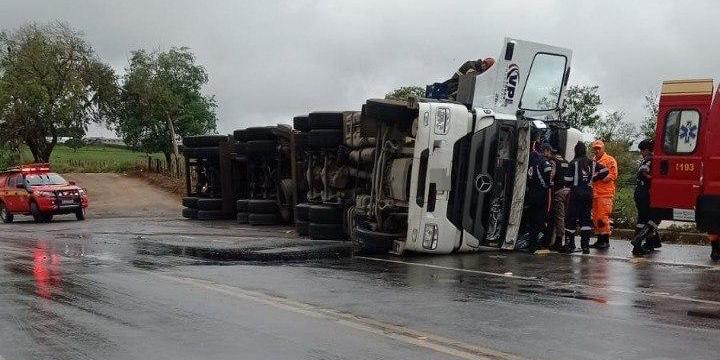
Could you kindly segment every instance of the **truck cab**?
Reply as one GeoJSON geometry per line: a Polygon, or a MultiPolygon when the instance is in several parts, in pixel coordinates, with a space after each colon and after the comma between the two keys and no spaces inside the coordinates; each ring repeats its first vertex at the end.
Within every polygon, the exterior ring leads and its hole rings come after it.
{"type": "Polygon", "coordinates": [[[699,79],[697,80],[676,80],[663,82],[659,103],[659,107],[651,173],[652,179],[651,192],[651,206],[662,220],[695,221],[699,230],[720,233],[720,224],[717,220],[720,216],[720,146],[716,139],[720,132],[720,102],[718,98],[720,89],[714,89],[713,79],[699,79]]]}
{"type": "Polygon", "coordinates": [[[554,142],[566,158],[571,159],[574,155],[570,150],[580,139],[581,132],[563,125],[557,116],[557,109],[562,100],[570,73],[571,50],[542,44],[506,38],[499,58],[491,68],[478,76],[461,78],[457,100],[419,99],[417,106],[417,133],[411,177],[407,238],[403,241],[395,241],[393,252],[399,254],[405,251],[442,254],[475,251],[482,245],[514,249],[520,234],[526,181],[531,142],[531,133],[539,134],[554,142]]]}

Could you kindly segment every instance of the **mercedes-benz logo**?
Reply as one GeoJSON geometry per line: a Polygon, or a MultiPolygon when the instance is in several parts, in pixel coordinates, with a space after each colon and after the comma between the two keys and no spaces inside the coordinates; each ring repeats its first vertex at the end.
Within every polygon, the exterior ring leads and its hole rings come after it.
{"type": "Polygon", "coordinates": [[[489,175],[485,174],[480,174],[476,176],[475,181],[475,186],[478,191],[482,193],[486,193],[490,191],[492,187],[492,179],[489,175]]]}

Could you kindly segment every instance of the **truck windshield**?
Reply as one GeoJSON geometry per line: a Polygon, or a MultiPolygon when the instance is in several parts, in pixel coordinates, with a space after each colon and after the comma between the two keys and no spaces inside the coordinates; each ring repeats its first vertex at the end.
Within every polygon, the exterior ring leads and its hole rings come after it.
{"type": "Polygon", "coordinates": [[[63,185],[67,183],[64,178],[59,175],[55,173],[46,173],[44,174],[34,174],[26,175],[25,179],[28,186],[56,185],[63,185]]]}
{"type": "Polygon", "coordinates": [[[523,110],[536,111],[544,111],[557,109],[567,60],[564,56],[551,54],[539,53],[534,58],[521,101],[521,107],[523,110]]]}

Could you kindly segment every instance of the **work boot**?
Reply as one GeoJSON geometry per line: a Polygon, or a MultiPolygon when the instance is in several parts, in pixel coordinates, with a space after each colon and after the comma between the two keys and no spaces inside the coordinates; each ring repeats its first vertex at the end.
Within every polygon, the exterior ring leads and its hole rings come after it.
{"type": "Polygon", "coordinates": [[[711,255],[711,260],[714,261],[720,261],[720,241],[714,241],[710,243],[712,248],[711,255]]]}
{"type": "Polygon", "coordinates": [[[562,252],[564,247],[563,246],[563,241],[562,237],[558,237],[550,248],[551,251],[562,252]]]}
{"type": "Polygon", "coordinates": [[[574,233],[573,235],[566,234],[565,243],[565,244],[562,249],[562,253],[569,254],[574,252],[576,248],[575,241],[575,237],[574,233]]]}
{"type": "MultiPolygon", "coordinates": [[[[582,253],[584,254],[588,254],[590,253],[589,249],[590,249],[589,243],[591,234],[590,231],[584,230],[582,231],[581,232],[581,245],[582,253]]],[[[600,242],[600,240],[597,241],[600,242]]]]}
{"type": "Polygon", "coordinates": [[[594,248],[600,250],[604,250],[609,248],[609,234],[599,234],[595,243],[589,246],[590,248],[594,248]]]}
{"type": "Polygon", "coordinates": [[[645,255],[649,253],[643,245],[642,247],[642,232],[636,230],[636,232],[635,236],[632,241],[631,239],[631,245],[633,245],[632,255],[638,257],[645,255]]]}

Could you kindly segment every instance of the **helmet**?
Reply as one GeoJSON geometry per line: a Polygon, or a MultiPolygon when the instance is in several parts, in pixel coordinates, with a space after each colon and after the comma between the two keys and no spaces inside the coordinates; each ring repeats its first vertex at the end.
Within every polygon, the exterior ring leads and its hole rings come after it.
{"type": "Polygon", "coordinates": [[[641,141],[638,146],[639,150],[652,150],[654,146],[654,141],[650,139],[645,139],[641,141]]]}

